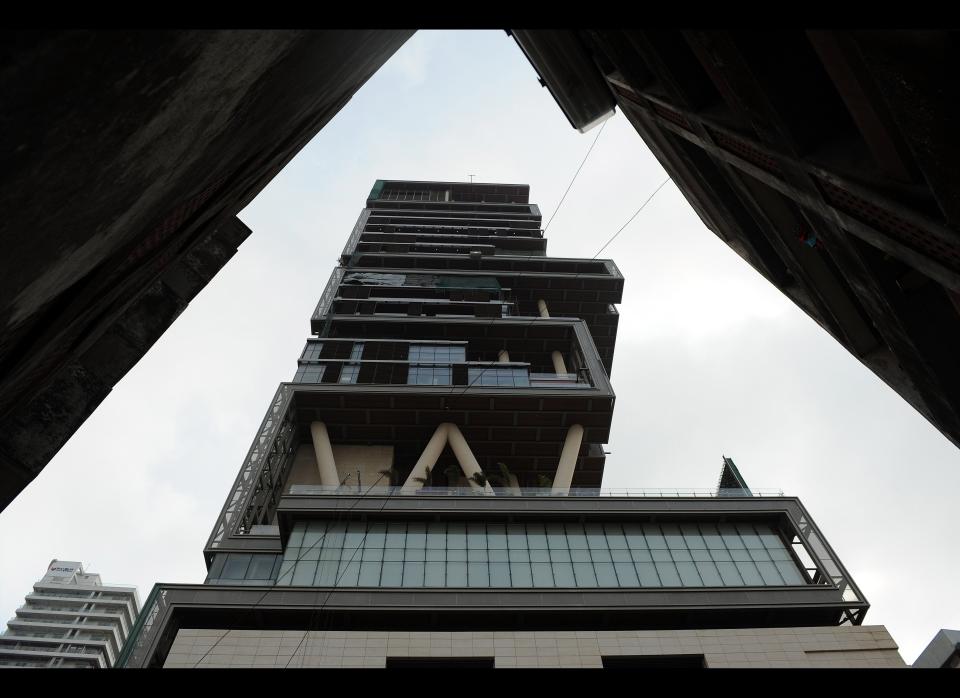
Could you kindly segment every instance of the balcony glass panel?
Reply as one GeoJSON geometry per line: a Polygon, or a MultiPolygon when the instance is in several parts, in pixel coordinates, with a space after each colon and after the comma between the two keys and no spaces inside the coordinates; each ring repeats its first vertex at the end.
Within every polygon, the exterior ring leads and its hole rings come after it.
{"type": "Polygon", "coordinates": [[[783,542],[770,526],[752,523],[749,530],[739,531],[739,525],[722,528],[720,533],[711,525],[694,523],[666,524],[575,524],[444,522],[397,522],[383,523],[310,521],[295,523],[277,585],[345,587],[468,588],[595,588],[783,586],[807,583],[783,542]],[[743,533],[751,544],[762,543],[762,547],[745,547],[743,533]]]}

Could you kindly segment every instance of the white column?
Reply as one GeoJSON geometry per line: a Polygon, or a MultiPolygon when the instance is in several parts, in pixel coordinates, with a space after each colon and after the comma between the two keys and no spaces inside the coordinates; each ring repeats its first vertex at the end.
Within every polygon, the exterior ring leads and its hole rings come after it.
{"type": "Polygon", "coordinates": [[[546,302],[541,298],[538,302],[538,306],[540,317],[545,318],[550,318],[550,314],[549,314],[546,302]]]}
{"type": "Polygon", "coordinates": [[[570,488],[584,432],[583,426],[574,423],[568,430],[553,485],[552,494],[567,494],[570,488]]]}
{"type": "Polygon", "coordinates": [[[518,496],[522,495],[522,490],[521,490],[517,476],[511,473],[509,476],[508,488],[511,494],[518,496]]]}
{"type": "Polygon", "coordinates": [[[447,443],[450,423],[440,423],[402,487],[401,492],[413,492],[425,486],[415,478],[426,478],[427,468],[433,468],[447,443]]]}
{"type": "Polygon", "coordinates": [[[315,454],[316,461],[322,485],[339,486],[340,482],[339,475],[337,470],[327,429],[324,423],[319,421],[313,421],[311,425],[311,433],[315,454]]]}
{"type": "Polygon", "coordinates": [[[499,351],[498,358],[498,362],[503,363],[510,363],[510,358],[509,353],[505,349],[499,351]]]}
{"type": "Polygon", "coordinates": [[[448,426],[448,437],[450,445],[472,489],[477,490],[482,490],[487,494],[493,495],[494,492],[489,482],[486,482],[482,489],[472,478],[477,472],[482,474],[482,470],[458,427],[454,424],[450,423],[448,426]]]}
{"type": "Polygon", "coordinates": [[[567,371],[564,359],[562,353],[558,351],[552,351],[552,359],[556,375],[566,375],[567,371]]]}

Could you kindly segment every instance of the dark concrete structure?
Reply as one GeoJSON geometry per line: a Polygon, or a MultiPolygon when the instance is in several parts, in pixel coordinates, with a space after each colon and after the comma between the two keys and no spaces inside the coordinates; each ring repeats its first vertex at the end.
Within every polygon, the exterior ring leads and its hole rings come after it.
{"type": "Polygon", "coordinates": [[[264,666],[611,666],[638,661],[671,667],[690,652],[671,652],[672,642],[693,651],[698,667],[765,661],[775,646],[795,665],[903,665],[885,629],[860,627],[868,604],[798,499],[750,490],[728,457],[717,490],[657,493],[600,491],[614,398],[609,380],[623,280],[612,261],[547,258],[538,208],[529,202],[527,185],[377,181],[311,321],[316,338],[308,340],[293,381],[279,388],[204,549],[209,574],[204,584],[157,584],[118,663],[127,667],[264,666]],[[765,645],[741,647],[739,637],[767,633],[765,645]],[[726,658],[723,643],[744,651],[726,658]]]}
{"type": "Polygon", "coordinates": [[[513,35],[573,126],[582,129],[619,107],[708,227],[954,442],[960,446],[960,199],[956,162],[960,152],[951,128],[956,100],[950,51],[956,37],[945,31],[513,31],[513,35]]]}
{"type": "Polygon", "coordinates": [[[413,32],[391,31],[232,31],[11,33],[5,36],[0,62],[3,108],[0,118],[0,151],[5,157],[0,179],[0,241],[0,509],[6,506],[34,477],[231,256],[251,231],[235,217],[413,32]]]}

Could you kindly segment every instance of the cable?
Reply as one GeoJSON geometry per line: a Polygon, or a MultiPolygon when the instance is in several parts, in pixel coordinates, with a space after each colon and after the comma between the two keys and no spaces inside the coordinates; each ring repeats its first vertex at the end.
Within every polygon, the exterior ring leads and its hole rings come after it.
{"type": "MultiPolygon", "coordinates": [[[[357,554],[363,547],[369,531],[369,525],[365,529],[362,539],[354,550],[343,571],[335,579],[333,584],[324,599],[319,606],[315,607],[307,624],[307,627],[302,638],[291,654],[284,667],[288,668],[290,663],[297,654],[306,639],[307,644],[301,657],[301,669],[309,650],[309,640],[308,636],[315,619],[320,612],[324,607],[332,594],[338,587],[339,582],[343,577],[349,567],[353,562],[357,554]]],[[[389,493],[387,497],[384,498],[383,503],[376,513],[380,515],[395,491],[399,491],[399,487],[389,493]]],[[[321,643],[321,656],[323,656],[324,645],[321,643]]],[[[381,475],[377,482],[385,476],[381,475]]]]}
{"type": "MultiPolygon", "coordinates": [[[[668,176],[647,198],[639,208],[630,218],[590,259],[595,260],[604,249],[616,239],[616,238],[645,207],[662,188],[671,180],[668,176]]],[[[458,394],[454,396],[452,404],[446,408],[449,412],[455,405],[457,400],[465,394],[482,376],[488,369],[496,365],[492,362],[488,365],[483,367],[476,377],[458,394]]],[[[540,316],[533,316],[528,324],[522,326],[524,330],[528,328],[541,318],[540,316]]],[[[489,328],[498,319],[502,318],[493,317],[486,327],[489,328]]],[[[573,277],[574,281],[583,272],[577,272],[573,277]]],[[[505,342],[502,351],[506,351],[506,346],[505,342]]],[[[456,388],[451,388],[451,394],[456,388]]],[[[527,256],[528,259],[533,256],[527,256]]]]}
{"type": "Polygon", "coordinates": [[[609,244],[613,242],[616,238],[644,208],[660,190],[664,186],[670,181],[670,177],[667,177],[644,202],[640,207],[628,220],[600,249],[591,259],[595,259],[609,244]]]}
{"type": "MultiPolygon", "coordinates": [[[[266,590],[256,602],[246,607],[248,610],[256,608],[265,598],[271,591],[275,590],[277,583],[288,575],[292,574],[295,569],[297,564],[305,558],[303,557],[317,546],[324,542],[327,531],[312,545],[308,548],[302,550],[301,554],[296,558],[286,573],[280,575],[271,587],[266,590]]],[[[219,644],[231,631],[236,628],[232,627],[227,629],[191,668],[196,668],[219,644]]],[[[381,474],[379,478],[359,497],[356,503],[342,512],[338,511],[335,521],[339,520],[341,514],[349,513],[386,475],[381,474]]],[[[383,505],[386,506],[386,499],[383,505]]]]}
{"type": "Polygon", "coordinates": [[[570,190],[579,173],[593,149],[601,134],[606,125],[607,121],[604,121],[594,140],[568,186],[556,208],[547,223],[543,231],[545,235],[553,219],[559,210],[567,194],[570,190]]]}

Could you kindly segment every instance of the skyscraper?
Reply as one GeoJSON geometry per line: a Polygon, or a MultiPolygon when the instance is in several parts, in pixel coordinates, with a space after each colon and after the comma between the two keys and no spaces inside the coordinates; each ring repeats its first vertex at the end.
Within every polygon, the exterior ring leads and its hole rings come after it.
{"type": "Polygon", "coordinates": [[[612,260],[547,257],[540,216],[526,185],[378,181],[371,192],[311,320],[314,338],[308,340],[292,382],[280,385],[204,550],[209,571],[204,585],[157,584],[120,661],[123,666],[571,666],[903,665],[885,629],[861,626],[868,604],[798,499],[749,490],[731,459],[725,459],[719,488],[710,491],[606,492],[600,488],[614,402],[610,381],[623,279],[612,260]]]}
{"type": "Polygon", "coordinates": [[[85,572],[81,563],[53,559],[45,574],[34,586],[0,638],[0,667],[49,668],[107,668],[113,666],[139,612],[139,601],[135,587],[103,584],[98,574],[85,572]]]}

